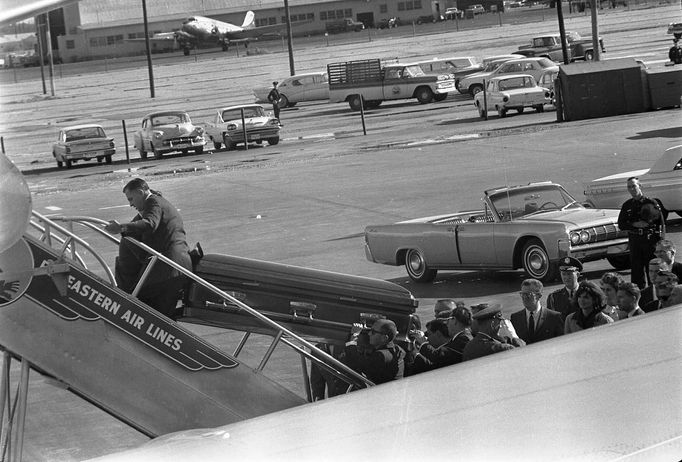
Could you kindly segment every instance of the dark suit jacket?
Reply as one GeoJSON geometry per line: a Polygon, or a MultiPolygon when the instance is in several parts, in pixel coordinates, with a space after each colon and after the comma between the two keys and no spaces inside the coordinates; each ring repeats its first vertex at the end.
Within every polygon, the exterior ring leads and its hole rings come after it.
{"type": "Polygon", "coordinates": [[[419,352],[415,359],[414,368],[414,373],[419,373],[462,362],[462,354],[466,345],[472,338],[470,331],[466,330],[459,333],[447,343],[438,348],[435,348],[426,342],[420,347],[419,352]]]}
{"type": "Polygon", "coordinates": [[[534,334],[530,339],[528,333],[528,328],[525,309],[516,312],[511,315],[511,321],[519,337],[528,344],[556,337],[563,334],[564,330],[564,322],[561,313],[543,307],[540,311],[534,334]]]}
{"type": "Polygon", "coordinates": [[[650,285],[641,290],[639,304],[642,307],[646,305],[650,302],[653,301],[653,297],[654,289],[653,285],[650,285]]]}
{"type": "Polygon", "coordinates": [[[568,315],[576,311],[577,307],[569,297],[568,291],[565,287],[551,293],[547,298],[547,308],[558,312],[562,315],[562,319],[565,320],[568,315]]]}

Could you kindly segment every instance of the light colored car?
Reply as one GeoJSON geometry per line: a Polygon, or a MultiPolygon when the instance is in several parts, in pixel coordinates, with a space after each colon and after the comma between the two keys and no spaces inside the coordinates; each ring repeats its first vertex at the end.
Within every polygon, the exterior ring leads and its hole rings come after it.
{"type": "Polygon", "coordinates": [[[482,4],[475,4],[468,6],[465,11],[472,11],[474,15],[484,14],[486,11],[482,4]]]}
{"type": "Polygon", "coordinates": [[[234,149],[238,143],[251,142],[262,144],[265,140],[270,145],[275,145],[279,143],[280,124],[278,119],[266,112],[262,106],[257,104],[249,104],[222,108],[218,110],[213,122],[206,124],[206,135],[213,143],[215,148],[219,149],[224,145],[227,150],[234,149]],[[246,141],[244,133],[244,126],[246,130],[246,141]]]}
{"type": "Polygon", "coordinates": [[[486,190],[483,198],[484,208],[480,210],[452,213],[410,220],[388,225],[372,225],[365,228],[365,252],[368,260],[377,263],[396,266],[404,265],[410,278],[418,282],[427,282],[434,279],[438,270],[510,270],[523,268],[530,277],[551,282],[558,274],[558,263],[563,257],[572,256],[584,262],[606,258],[613,265],[622,268],[629,261],[627,235],[617,228],[618,210],[584,208],[560,185],[550,182],[543,182],[486,190]]]}
{"type": "Polygon", "coordinates": [[[547,58],[541,58],[537,57],[525,58],[519,56],[519,59],[508,60],[504,62],[491,71],[484,71],[466,76],[459,81],[458,91],[461,93],[468,93],[472,96],[483,90],[483,82],[495,77],[510,74],[525,74],[532,75],[537,80],[544,71],[548,69],[559,69],[556,63],[547,58]]]}
{"type": "MultiPolygon", "coordinates": [[[[299,74],[279,81],[277,88],[280,93],[280,107],[289,107],[294,106],[300,102],[329,100],[329,88],[327,74],[323,72],[299,74]]],[[[265,87],[266,86],[253,89],[256,103],[269,103],[268,99],[268,95],[273,86],[265,87]]]]}
{"type": "Polygon", "coordinates": [[[193,124],[188,114],[183,111],[166,111],[148,114],[143,118],[140,129],[134,134],[134,147],[139,150],[141,159],[146,159],[149,152],[153,153],[155,158],[161,158],[163,154],[176,151],[186,153],[191,150],[198,154],[202,153],[206,142],[203,137],[204,129],[193,124]]]}
{"type": "Polygon", "coordinates": [[[112,137],[107,137],[101,125],[88,124],[66,127],[60,130],[57,139],[52,148],[52,153],[57,163],[58,169],[65,165],[67,169],[71,167],[73,163],[94,159],[100,164],[104,159],[108,165],[112,163],[112,157],[115,153],[115,144],[112,137]]]}
{"type": "Polygon", "coordinates": [[[455,85],[457,85],[458,80],[467,75],[483,70],[483,65],[477,62],[476,58],[467,56],[462,57],[434,58],[430,60],[420,61],[416,63],[421,67],[425,74],[430,75],[437,75],[452,74],[455,79],[455,85]]]}
{"type": "Polygon", "coordinates": [[[656,160],[650,168],[620,173],[596,179],[586,184],[584,193],[588,203],[595,207],[615,209],[619,209],[625,201],[631,197],[627,189],[627,179],[631,177],[638,177],[644,194],[649,197],[657,199],[662,205],[666,212],[674,211],[682,217],[682,144],[668,149],[656,160]]]}
{"type": "Polygon", "coordinates": [[[539,86],[546,88],[550,91],[550,96],[553,104],[555,104],[555,90],[554,92],[555,85],[555,81],[558,76],[558,69],[551,68],[544,71],[541,75],[537,82],[539,86]]]}
{"type": "Polygon", "coordinates": [[[465,14],[463,10],[461,10],[456,7],[446,8],[444,15],[445,19],[451,19],[453,20],[457,18],[463,19],[465,14]]]}
{"type": "Polygon", "coordinates": [[[477,93],[474,97],[474,103],[481,117],[485,118],[487,113],[492,110],[496,110],[501,118],[505,117],[509,110],[515,110],[521,115],[526,107],[532,107],[538,112],[544,112],[544,104],[551,104],[551,98],[549,90],[538,86],[534,78],[530,75],[519,74],[492,78],[488,81],[486,91],[477,93]]]}

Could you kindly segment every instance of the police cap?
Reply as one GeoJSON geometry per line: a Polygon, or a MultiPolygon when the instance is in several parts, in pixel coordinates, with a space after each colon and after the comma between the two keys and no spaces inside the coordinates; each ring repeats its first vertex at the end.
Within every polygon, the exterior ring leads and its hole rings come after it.
{"type": "Polygon", "coordinates": [[[581,262],[577,259],[573,257],[566,257],[560,260],[559,266],[559,270],[568,272],[569,271],[573,271],[582,272],[583,266],[581,262]]]}

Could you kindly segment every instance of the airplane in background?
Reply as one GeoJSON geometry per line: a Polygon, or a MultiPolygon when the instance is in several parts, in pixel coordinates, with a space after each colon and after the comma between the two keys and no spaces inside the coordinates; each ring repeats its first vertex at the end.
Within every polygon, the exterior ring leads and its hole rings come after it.
{"type": "MultiPolygon", "coordinates": [[[[248,11],[241,26],[201,16],[192,16],[183,21],[181,29],[173,32],[156,33],[151,40],[156,41],[165,41],[172,40],[176,42],[186,56],[190,54],[190,50],[203,43],[220,45],[225,52],[229,49],[230,44],[237,43],[243,43],[246,47],[250,41],[258,40],[258,37],[269,35],[279,35],[278,32],[286,28],[286,24],[280,24],[257,27],[254,25],[255,15],[253,11],[248,11]]],[[[129,39],[139,41],[145,39],[129,39]]]]}

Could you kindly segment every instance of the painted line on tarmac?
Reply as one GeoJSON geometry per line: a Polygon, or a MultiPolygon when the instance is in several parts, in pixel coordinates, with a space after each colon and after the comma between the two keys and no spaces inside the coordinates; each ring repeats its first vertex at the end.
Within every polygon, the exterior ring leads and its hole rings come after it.
{"type": "Polygon", "coordinates": [[[398,143],[393,144],[393,146],[401,146],[412,147],[416,146],[425,145],[441,144],[448,143],[452,141],[467,140],[481,138],[482,135],[479,133],[472,134],[454,135],[448,137],[435,139],[428,139],[408,142],[398,143]]]}
{"type": "Polygon", "coordinates": [[[336,137],[336,133],[322,133],[318,134],[306,135],[294,137],[283,138],[283,141],[307,140],[326,139],[331,139],[336,137]]]}

